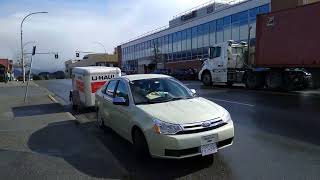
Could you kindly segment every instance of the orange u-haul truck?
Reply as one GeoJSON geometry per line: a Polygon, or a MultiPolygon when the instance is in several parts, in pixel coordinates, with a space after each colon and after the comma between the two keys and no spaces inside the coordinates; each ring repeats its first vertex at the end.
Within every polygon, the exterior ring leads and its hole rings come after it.
{"type": "Polygon", "coordinates": [[[95,105],[95,95],[96,91],[102,87],[109,80],[113,78],[121,76],[121,71],[119,68],[115,67],[107,67],[94,66],[90,67],[77,67],[72,70],[72,90],[70,91],[69,98],[72,104],[74,109],[76,109],[80,107],[94,107],[95,105]]]}

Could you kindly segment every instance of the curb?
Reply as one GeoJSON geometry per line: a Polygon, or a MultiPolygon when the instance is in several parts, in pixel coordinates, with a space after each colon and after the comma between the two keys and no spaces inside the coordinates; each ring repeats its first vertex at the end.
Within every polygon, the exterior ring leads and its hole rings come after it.
{"type": "MultiPolygon", "coordinates": [[[[62,103],[55,98],[54,97],[53,95],[57,96],[55,95],[56,94],[50,91],[46,88],[41,86],[36,83],[34,83],[37,87],[43,89],[48,92],[48,95],[47,95],[49,99],[53,102],[59,104],[62,108],[64,105],[62,103]]],[[[69,112],[65,112],[69,117],[70,115],[71,120],[75,120],[75,124],[79,124],[79,123],[76,117],[69,112]]]]}

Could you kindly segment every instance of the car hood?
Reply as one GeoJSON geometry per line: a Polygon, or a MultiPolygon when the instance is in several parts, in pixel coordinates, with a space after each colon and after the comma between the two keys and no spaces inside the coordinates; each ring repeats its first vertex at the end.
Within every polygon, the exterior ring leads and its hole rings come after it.
{"type": "Polygon", "coordinates": [[[198,97],[198,98],[189,99],[183,100],[172,101],[163,103],[152,104],[142,105],[137,105],[138,109],[139,108],[149,115],[162,121],[175,124],[183,124],[199,122],[208,120],[220,117],[223,112],[220,111],[220,106],[206,99],[198,97]]]}

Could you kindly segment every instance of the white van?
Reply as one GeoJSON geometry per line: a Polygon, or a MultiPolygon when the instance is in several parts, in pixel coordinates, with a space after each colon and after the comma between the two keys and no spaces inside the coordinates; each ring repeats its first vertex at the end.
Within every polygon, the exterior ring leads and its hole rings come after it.
{"type": "Polygon", "coordinates": [[[73,68],[72,73],[72,90],[70,91],[69,98],[72,103],[73,107],[74,108],[78,108],[80,106],[91,107],[95,106],[95,95],[96,91],[112,78],[120,77],[121,76],[121,72],[120,68],[114,67],[113,67],[112,67],[90,66],[92,67],[79,67],[73,68]]]}

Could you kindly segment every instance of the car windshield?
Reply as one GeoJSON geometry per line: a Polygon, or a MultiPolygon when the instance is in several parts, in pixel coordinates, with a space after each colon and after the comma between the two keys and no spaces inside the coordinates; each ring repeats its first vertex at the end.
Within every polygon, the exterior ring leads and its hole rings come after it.
{"type": "Polygon", "coordinates": [[[130,82],[130,86],[132,94],[135,104],[149,104],[160,103],[184,99],[189,99],[194,97],[191,91],[182,84],[176,80],[172,78],[156,78],[152,79],[148,79],[136,80],[130,82]]]}

